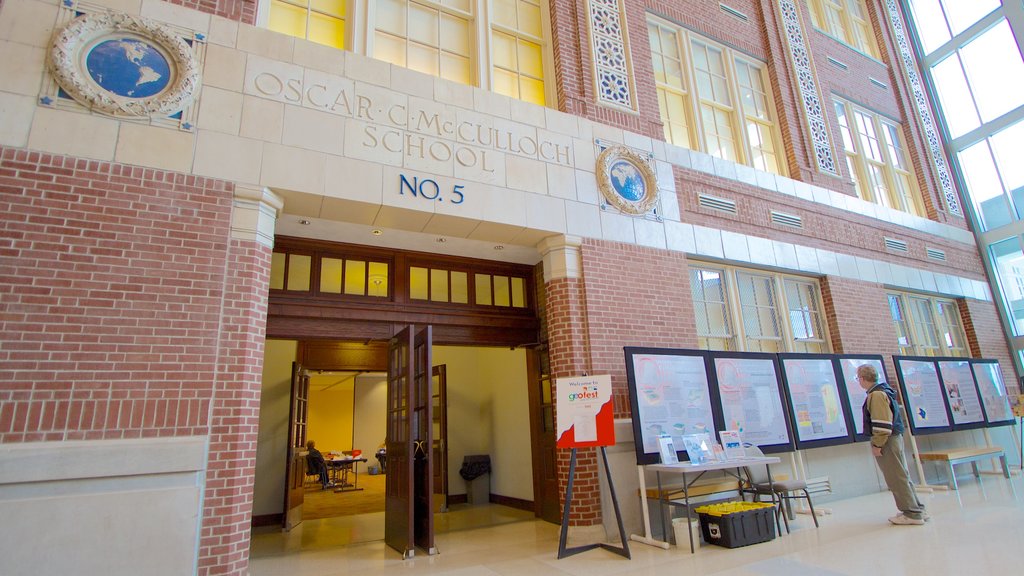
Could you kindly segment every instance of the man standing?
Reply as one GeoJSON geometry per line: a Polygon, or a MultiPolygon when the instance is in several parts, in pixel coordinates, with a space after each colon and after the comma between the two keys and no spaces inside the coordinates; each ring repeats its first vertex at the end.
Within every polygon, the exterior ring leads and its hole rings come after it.
{"type": "Polygon", "coordinates": [[[863,414],[864,431],[871,434],[871,447],[872,453],[900,512],[897,516],[889,518],[889,522],[895,525],[923,525],[928,517],[924,506],[917,497],[909,478],[905,456],[902,435],[904,424],[896,399],[896,393],[887,383],[879,382],[877,370],[873,366],[865,364],[858,367],[857,372],[858,381],[867,394],[862,410],[863,414]]]}

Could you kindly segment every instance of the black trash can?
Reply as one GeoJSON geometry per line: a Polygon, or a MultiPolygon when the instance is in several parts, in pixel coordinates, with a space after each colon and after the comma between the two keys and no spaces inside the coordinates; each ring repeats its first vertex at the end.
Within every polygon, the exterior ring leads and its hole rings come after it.
{"type": "Polygon", "coordinates": [[[489,503],[490,486],[489,481],[491,466],[489,455],[466,455],[459,472],[460,476],[467,482],[467,499],[469,504],[474,505],[489,503]]]}

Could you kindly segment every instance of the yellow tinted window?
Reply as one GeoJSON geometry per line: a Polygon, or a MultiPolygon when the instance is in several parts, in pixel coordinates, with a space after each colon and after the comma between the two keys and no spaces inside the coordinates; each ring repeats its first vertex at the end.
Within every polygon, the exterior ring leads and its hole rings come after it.
{"type": "Polygon", "coordinates": [[[368,289],[367,294],[370,296],[387,297],[389,288],[388,279],[388,264],[379,262],[372,262],[369,264],[368,289]]]}
{"type": "Polygon", "coordinates": [[[511,279],[512,285],[512,290],[511,294],[512,298],[512,306],[518,308],[524,308],[526,305],[526,298],[525,283],[524,279],[514,277],[511,279]]]}
{"type": "Polygon", "coordinates": [[[494,294],[494,306],[510,306],[510,291],[509,278],[506,276],[493,276],[494,294]]]}
{"type": "Polygon", "coordinates": [[[364,261],[352,260],[347,260],[345,264],[345,294],[362,295],[366,294],[366,264],[364,261]]]}
{"type": "Polygon", "coordinates": [[[270,284],[270,289],[284,289],[284,276],[285,264],[287,255],[283,253],[275,252],[272,254],[270,284]]]}
{"type": "Polygon", "coordinates": [[[440,302],[448,302],[448,273],[446,270],[430,269],[430,300],[440,302]]]}
{"type": "Polygon", "coordinates": [[[425,268],[415,267],[411,267],[409,273],[409,293],[411,299],[426,300],[428,296],[428,270],[425,268]]]}
{"type": "Polygon", "coordinates": [[[453,271],[450,276],[451,284],[451,296],[450,301],[454,303],[468,303],[468,284],[467,273],[453,271]]]}
{"type": "Polygon", "coordinates": [[[341,293],[341,285],[343,260],[332,258],[321,258],[320,285],[320,292],[325,293],[341,293]]]}
{"type": "Polygon", "coordinates": [[[491,278],[489,275],[481,274],[474,274],[475,286],[475,299],[477,305],[492,305],[491,282],[491,278]]]}
{"type": "Polygon", "coordinates": [[[288,260],[287,290],[294,291],[309,291],[310,285],[311,257],[307,255],[299,255],[291,254],[288,260]]]}

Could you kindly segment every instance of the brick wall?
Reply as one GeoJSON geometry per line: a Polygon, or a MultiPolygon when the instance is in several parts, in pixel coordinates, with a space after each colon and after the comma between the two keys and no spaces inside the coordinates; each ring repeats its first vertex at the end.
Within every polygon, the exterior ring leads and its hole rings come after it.
{"type": "Polygon", "coordinates": [[[224,182],[114,164],[0,147],[0,443],[14,442],[208,435],[211,441],[201,540],[200,574],[246,572],[254,471],[270,249],[229,238],[233,187],[224,182]]]}
{"type": "Polygon", "coordinates": [[[958,303],[972,357],[978,358],[995,359],[999,361],[1004,381],[1010,394],[1017,394],[1021,393],[1009,347],[1005,337],[995,304],[991,302],[960,299],[958,303]]]}
{"type": "Polygon", "coordinates": [[[256,23],[256,13],[258,0],[164,0],[170,3],[180,5],[195,10],[223,17],[227,19],[252,25],[256,23]]]}

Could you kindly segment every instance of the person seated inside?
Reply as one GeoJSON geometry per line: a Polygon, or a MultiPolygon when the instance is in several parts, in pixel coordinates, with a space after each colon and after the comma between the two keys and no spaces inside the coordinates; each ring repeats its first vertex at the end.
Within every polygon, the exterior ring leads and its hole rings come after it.
{"type": "Polygon", "coordinates": [[[315,473],[319,475],[322,489],[326,489],[335,485],[330,480],[326,462],[321,452],[315,448],[315,440],[309,440],[306,445],[307,451],[307,469],[311,474],[315,473]]]}

